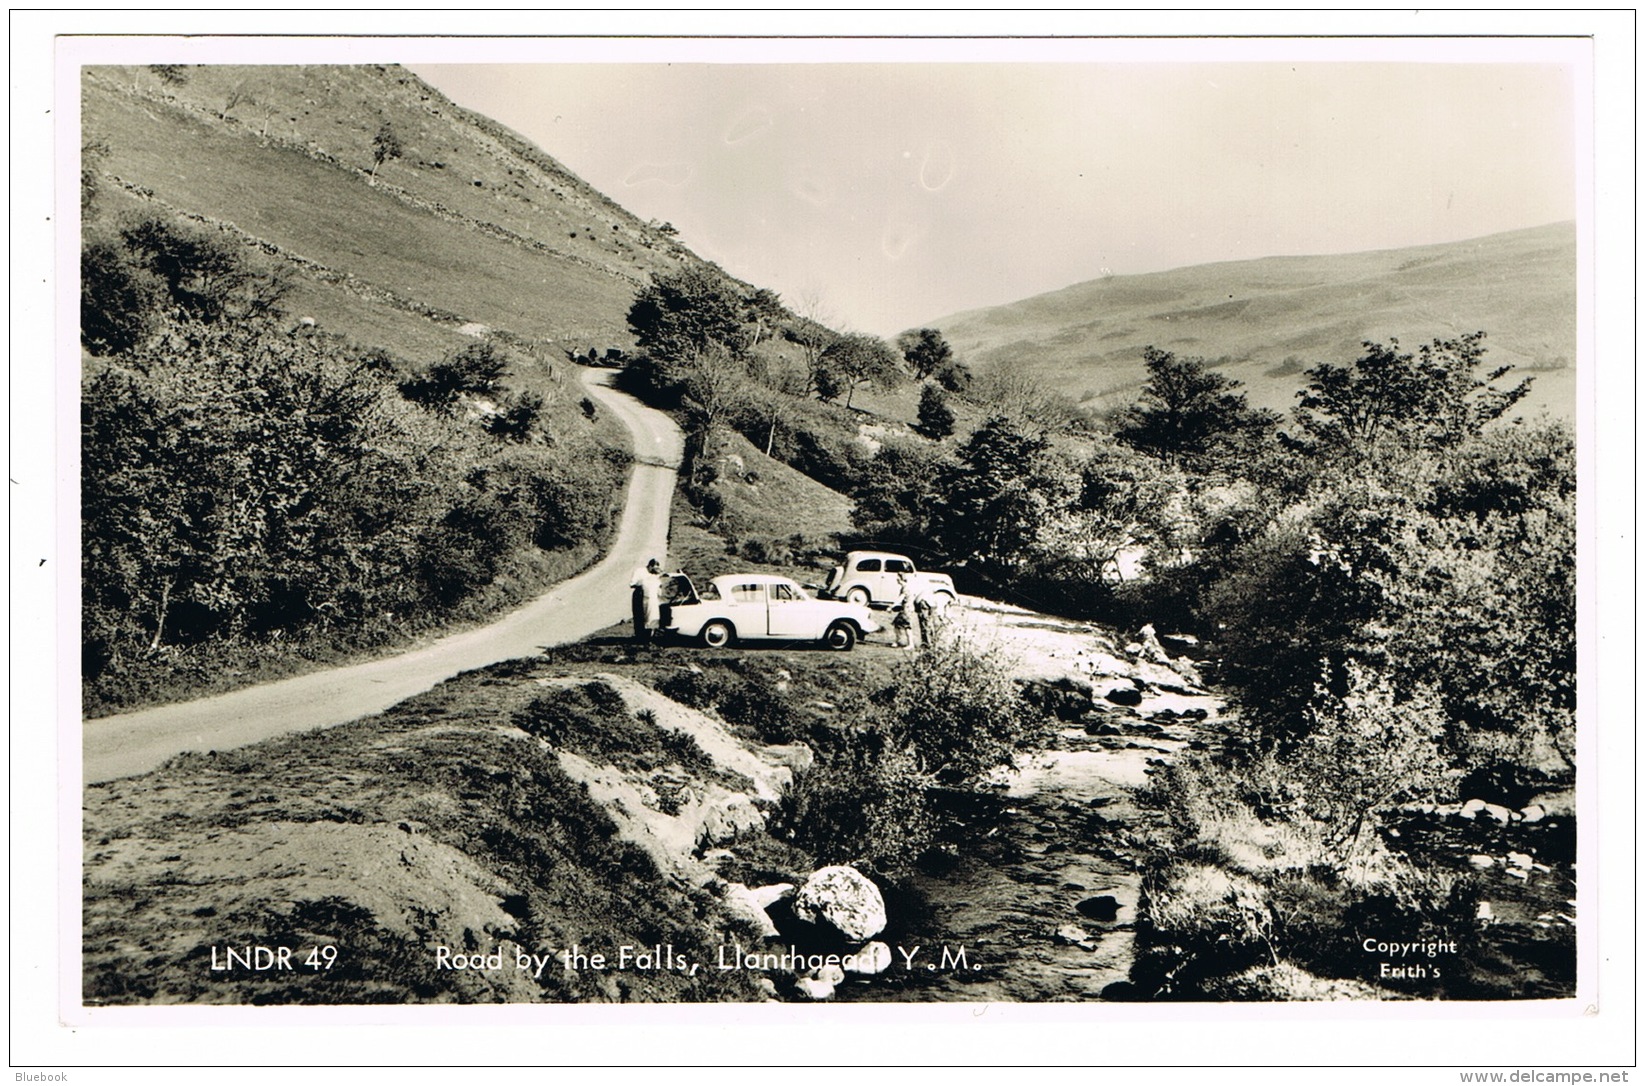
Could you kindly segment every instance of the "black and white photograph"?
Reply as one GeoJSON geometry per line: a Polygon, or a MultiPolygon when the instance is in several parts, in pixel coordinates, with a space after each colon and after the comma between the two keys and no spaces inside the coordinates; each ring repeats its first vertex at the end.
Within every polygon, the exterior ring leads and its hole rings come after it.
{"type": "MultiPolygon", "coordinates": [[[[1573,1023],[1596,1001],[1596,755],[1632,756],[1631,704],[1595,711],[1595,463],[1598,398],[1596,341],[1595,64],[1592,40],[1570,35],[1103,37],[711,38],[58,38],[58,413],[58,710],[62,1021],[91,1029],[189,1015],[538,1008],[726,1005],[802,1026],[870,1007],[1060,1008],[1108,1023],[1316,1006],[1443,1033],[1446,1015],[1573,1023]]],[[[1161,1051],[1141,1063],[1222,1059],[1161,1051]]]]}

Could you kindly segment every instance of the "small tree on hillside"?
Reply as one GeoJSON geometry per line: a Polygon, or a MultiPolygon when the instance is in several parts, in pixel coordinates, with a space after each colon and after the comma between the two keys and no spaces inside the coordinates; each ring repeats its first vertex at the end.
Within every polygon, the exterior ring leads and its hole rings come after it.
{"type": "Polygon", "coordinates": [[[1436,340],[1414,353],[1400,353],[1397,338],[1385,345],[1366,341],[1364,354],[1349,367],[1324,364],[1307,371],[1311,382],[1300,392],[1295,417],[1301,435],[1287,439],[1292,446],[1305,450],[1363,455],[1385,440],[1402,447],[1447,448],[1480,433],[1487,423],[1503,415],[1528,394],[1531,377],[1503,389],[1492,384],[1513,369],[1507,364],[1479,374],[1485,352],[1483,331],[1451,340],[1436,340]]]}
{"type": "Polygon", "coordinates": [[[1203,456],[1215,443],[1271,426],[1278,417],[1249,407],[1239,382],[1208,369],[1204,358],[1180,357],[1149,345],[1143,355],[1149,375],[1139,402],[1123,414],[1115,435],[1122,442],[1143,451],[1174,458],[1203,456]]]}
{"type": "Polygon", "coordinates": [[[453,411],[459,397],[464,394],[489,395],[497,391],[508,364],[507,354],[490,341],[469,345],[403,380],[399,387],[404,397],[428,409],[445,412],[453,411]]]}
{"type": "Polygon", "coordinates": [[[970,392],[975,379],[972,370],[958,359],[952,359],[937,369],[932,376],[944,389],[964,397],[970,392]]]}
{"type": "Polygon", "coordinates": [[[904,375],[897,357],[885,342],[877,337],[861,334],[850,334],[838,338],[824,351],[820,360],[820,368],[829,373],[846,393],[846,405],[849,409],[855,389],[861,385],[870,384],[885,388],[895,387],[904,375]]]}
{"type": "Polygon", "coordinates": [[[937,329],[922,328],[904,332],[897,337],[897,345],[911,370],[921,379],[929,378],[949,364],[953,358],[952,349],[937,329]]]}
{"type": "Polygon", "coordinates": [[[387,161],[400,158],[403,153],[403,146],[391,124],[385,120],[379,127],[373,139],[373,162],[372,177],[376,176],[379,168],[387,161]]]}
{"type": "Polygon", "coordinates": [[[922,388],[918,411],[918,422],[915,429],[922,435],[933,440],[940,440],[953,434],[956,420],[955,414],[949,405],[943,390],[936,384],[926,383],[922,388]]]}
{"type": "Polygon", "coordinates": [[[787,314],[777,293],[765,288],[758,288],[747,298],[745,318],[752,327],[749,350],[756,348],[781,325],[787,314]]]}

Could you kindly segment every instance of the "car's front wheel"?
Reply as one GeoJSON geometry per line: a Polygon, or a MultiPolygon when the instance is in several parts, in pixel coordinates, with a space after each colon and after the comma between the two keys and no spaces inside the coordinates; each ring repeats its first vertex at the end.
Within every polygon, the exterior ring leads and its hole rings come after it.
{"type": "Polygon", "coordinates": [[[826,632],[824,641],[828,648],[835,651],[850,651],[855,645],[857,638],[856,628],[850,623],[842,620],[832,624],[826,632]]]}
{"type": "Polygon", "coordinates": [[[706,624],[700,632],[700,639],[705,646],[711,648],[720,648],[727,647],[735,641],[735,632],[730,623],[722,620],[713,620],[706,624]]]}

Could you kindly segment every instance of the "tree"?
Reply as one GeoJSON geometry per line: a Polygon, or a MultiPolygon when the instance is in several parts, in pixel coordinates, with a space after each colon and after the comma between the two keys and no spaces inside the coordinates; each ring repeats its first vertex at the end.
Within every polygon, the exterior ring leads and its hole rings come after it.
{"type": "Polygon", "coordinates": [[[846,394],[846,407],[850,407],[852,397],[857,387],[870,384],[885,388],[894,387],[903,378],[903,372],[895,354],[885,342],[877,337],[861,334],[850,334],[839,337],[824,350],[819,361],[819,369],[827,373],[846,394]]]}
{"type": "Polygon", "coordinates": [[[81,341],[86,349],[98,354],[118,354],[131,350],[149,336],[157,326],[167,286],[152,272],[135,262],[126,248],[111,239],[88,241],[82,252],[81,341]]]}
{"type": "Polygon", "coordinates": [[[931,523],[942,500],[940,487],[944,478],[952,476],[952,462],[939,447],[920,442],[889,440],[882,444],[873,457],[859,472],[851,492],[855,502],[852,512],[853,523],[865,537],[879,541],[926,545],[931,541],[931,523]]]}
{"type": "Polygon", "coordinates": [[[959,450],[955,461],[944,472],[938,487],[940,498],[933,515],[932,536],[950,558],[970,564],[983,575],[1002,583],[1021,572],[1037,543],[1043,524],[1079,501],[1080,479],[1071,466],[1052,452],[1048,439],[1007,417],[994,416],[982,425],[959,450]]]}
{"type": "Polygon", "coordinates": [[[373,165],[371,176],[375,177],[380,167],[386,161],[400,158],[403,153],[403,146],[392,126],[388,121],[383,121],[379,127],[373,139],[373,165]]]}
{"type": "Polygon", "coordinates": [[[758,288],[747,297],[745,319],[753,326],[749,349],[757,348],[762,340],[773,330],[781,325],[787,314],[777,293],[765,288],[758,288]]]}
{"type": "Polygon", "coordinates": [[[963,396],[969,393],[974,382],[974,375],[968,366],[956,359],[938,368],[932,376],[946,390],[963,396]]]}
{"type": "Polygon", "coordinates": [[[915,428],[921,435],[933,440],[940,440],[954,433],[956,417],[939,385],[927,382],[922,388],[918,409],[918,422],[915,428]]]}
{"type": "Polygon", "coordinates": [[[640,347],[662,361],[677,362],[716,348],[740,357],[743,343],[742,322],[744,302],[724,279],[703,267],[689,266],[674,273],[657,276],[652,284],[638,291],[626,317],[640,347]]]}
{"type": "Polygon", "coordinates": [[[1215,444],[1270,427],[1278,420],[1272,413],[1253,410],[1247,405],[1245,393],[1237,391],[1241,383],[1208,369],[1204,359],[1196,357],[1177,358],[1173,353],[1150,346],[1144,350],[1144,361],[1149,373],[1139,402],[1124,413],[1114,436],[1132,447],[1161,456],[1194,460],[1210,452],[1215,444]]]}
{"type": "MultiPolygon", "coordinates": [[[[1094,566],[1094,578],[1106,581],[1123,581],[1121,558],[1128,550],[1144,549],[1149,567],[1164,565],[1181,553],[1189,519],[1183,509],[1187,482],[1182,473],[1154,458],[1118,445],[1098,449],[1080,467],[1081,489],[1077,509],[1070,520],[1074,528],[1061,550],[1094,566]]],[[[1057,525],[1048,525],[1043,542],[1054,542],[1057,525]]]]}
{"type": "Polygon", "coordinates": [[[122,229],[120,236],[135,261],[162,279],[171,302],[185,318],[211,323],[229,316],[256,315],[272,311],[287,287],[283,278],[254,269],[222,233],[214,233],[151,217],[122,229]]]}
{"type": "Polygon", "coordinates": [[[1414,354],[1400,352],[1397,338],[1385,345],[1366,341],[1364,354],[1349,367],[1323,364],[1307,371],[1311,382],[1298,393],[1299,403],[1294,413],[1300,436],[1288,437],[1289,444],[1304,451],[1366,457],[1385,441],[1398,449],[1451,447],[1480,432],[1487,423],[1502,416],[1528,393],[1531,377],[1505,389],[1492,385],[1513,368],[1506,364],[1482,374],[1484,331],[1450,340],[1435,340],[1414,354]]]}
{"type": "Polygon", "coordinates": [[[839,336],[828,327],[821,295],[813,287],[802,292],[796,311],[796,321],[783,327],[784,338],[798,346],[808,379],[808,390],[815,390],[821,400],[828,401],[835,399],[844,389],[833,375],[826,373],[822,361],[822,354],[839,336]]]}
{"type": "Polygon", "coordinates": [[[1001,366],[988,371],[975,384],[967,398],[986,407],[992,414],[1012,419],[1022,429],[1043,433],[1073,429],[1083,424],[1086,415],[1068,395],[1049,388],[1029,374],[1001,366]]]}
{"type": "Polygon", "coordinates": [[[714,347],[698,353],[681,365],[682,404],[685,409],[687,429],[686,454],[689,465],[689,480],[698,483],[716,429],[747,402],[750,382],[746,364],[724,347],[714,347]]]}
{"type": "Polygon", "coordinates": [[[931,377],[953,361],[953,350],[937,329],[922,328],[903,332],[897,338],[897,345],[910,368],[916,376],[922,379],[931,377]]]}

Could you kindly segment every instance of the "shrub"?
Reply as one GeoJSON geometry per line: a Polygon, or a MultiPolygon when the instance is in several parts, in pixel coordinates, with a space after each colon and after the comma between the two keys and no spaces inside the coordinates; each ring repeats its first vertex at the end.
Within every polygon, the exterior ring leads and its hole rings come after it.
{"type": "Polygon", "coordinates": [[[894,666],[892,682],[874,695],[877,723],[896,746],[910,748],[924,769],[945,782],[970,785],[996,768],[1013,764],[1015,752],[1038,741],[1045,729],[1045,721],[1023,697],[1004,662],[995,653],[977,648],[958,634],[941,635],[933,645],[894,666]]]}
{"type": "Polygon", "coordinates": [[[858,735],[798,779],[786,798],[774,825],[823,864],[853,864],[891,877],[906,872],[929,846],[936,826],[925,795],[931,779],[921,770],[918,757],[907,747],[886,746],[883,735],[858,735]]]}
{"type": "Polygon", "coordinates": [[[1283,761],[1286,779],[1302,814],[1324,825],[1326,843],[1344,860],[1355,851],[1365,829],[1377,827],[1384,812],[1402,803],[1434,798],[1452,776],[1441,744],[1447,724],[1433,694],[1420,690],[1404,700],[1397,700],[1386,678],[1351,663],[1348,668],[1348,691],[1339,698],[1321,689],[1307,712],[1306,739],[1283,761]]]}
{"type": "Polygon", "coordinates": [[[498,437],[508,441],[519,442],[529,441],[538,429],[545,403],[543,396],[530,392],[523,392],[511,397],[505,397],[500,411],[488,419],[486,425],[489,432],[498,437]]]}
{"type": "Polygon", "coordinates": [[[156,328],[161,300],[165,294],[164,284],[154,273],[133,262],[126,250],[114,242],[99,239],[86,245],[82,251],[81,340],[86,349],[99,354],[117,354],[130,350],[149,336],[156,328]]]}
{"type": "Polygon", "coordinates": [[[400,390],[407,399],[432,410],[451,411],[461,394],[489,394],[495,391],[508,366],[508,355],[491,341],[468,345],[400,382],[400,390]]]}
{"type": "Polygon", "coordinates": [[[796,705],[793,697],[778,688],[777,678],[765,669],[738,662],[734,671],[714,667],[697,671],[676,671],[656,683],[657,690],[671,699],[700,710],[717,712],[726,722],[769,745],[810,740],[812,719],[796,705]]]}
{"type": "Polygon", "coordinates": [[[739,683],[739,678],[718,669],[676,671],[662,678],[656,685],[658,691],[673,700],[693,708],[704,711],[717,709],[720,703],[739,683]]]}

